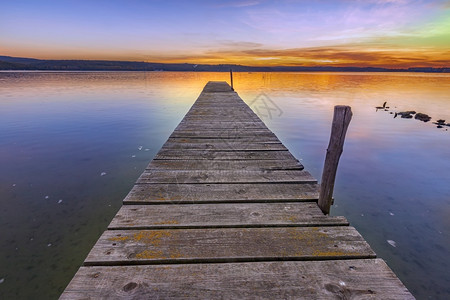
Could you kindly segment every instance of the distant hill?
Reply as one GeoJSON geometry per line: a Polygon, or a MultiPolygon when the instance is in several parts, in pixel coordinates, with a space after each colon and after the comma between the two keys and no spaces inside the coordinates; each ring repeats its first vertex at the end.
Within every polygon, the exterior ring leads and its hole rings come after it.
{"type": "Polygon", "coordinates": [[[34,70],[75,71],[189,71],[212,72],[227,72],[231,69],[236,72],[315,72],[319,71],[344,72],[419,72],[450,73],[450,68],[421,68],[395,69],[368,67],[339,67],[323,66],[313,67],[291,66],[263,67],[257,67],[227,64],[214,65],[198,64],[189,64],[187,63],[179,64],[154,63],[131,61],[117,61],[95,60],[45,60],[5,56],[0,56],[0,70],[34,70]]]}

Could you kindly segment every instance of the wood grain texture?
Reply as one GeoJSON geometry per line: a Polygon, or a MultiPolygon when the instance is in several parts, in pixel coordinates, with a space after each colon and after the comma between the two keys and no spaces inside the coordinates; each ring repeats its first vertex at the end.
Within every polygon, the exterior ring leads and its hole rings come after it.
{"type": "Polygon", "coordinates": [[[206,130],[232,130],[236,129],[245,130],[257,130],[261,131],[266,130],[268,131],[267,127],[261,122],[251,122],[231,121],[226,122],[183,122],[178,125],[175,130],[178,131],[183,131],[206,130]]]}
{"type": "Polygon", "coordinates": [[[241,161],[225,160],[154,160],[145,168],[148,170],[241,170],[245,170],[249,171],[254,170],[303,170],[304,166],[297,161],[289,160],[245,160],[241,161]]]}
{"type": "Polygon", "coordinates": [[[242,169],[238,170],[145,170],[138,179],[136,183],[169,183],[182,184],[186,183],[190,184],[195,183],[317,183],[317,181],[309,172],[302,170],[245,170],[242,169]]]}
{"type": "Polygon", "coordinates": [[[268,138],[276,138],[276,135],[268,130],[261,129],[249,131],[244,127],[240,128],[236,128],[209,130],[178,130],[173,132],[170,137],[180,138],[191,137],[195,137],[225,139],[237,139],[243,137],[268,138]]]}
{"type": "MultiPolygon", "coordinates": [[[[175,138],[171,137],[165,142],[182,143],[196,144],[209,143],[231,143],[234,141],[230,141],[222,139],[217,137],[213,138],[175,138]]],[[[243,137],[242,137],[237,136],[235,142],[245,143],[245,142],[249,143],[266,144],[281,144],[281,142],[278,138],[274,137],[270,138],[243,137]]]]}
{"type": "Polygon", "coordinates": [[[232,141],[220,140],[216,142],[193,143],[183,142],[167,142],[163,145],[162,149],[167,150],[197,150],[204,151],[209,150],[224,151],[222,150],[231,151],[256,151],[271,150],[286,151],[287,149],[283,144],[279,143],[267,143],[247,141],[232,141]]]}
{"type": "Polygon", "coordinates": [[[208,228],[215,227],[219,228],[230,227],[266,227],[270,226],[274,227],[301,226],[338,226],[336,225],[348,226],[348,221],[343,217],[332,217],[323,215],[316,203],[235,203],[231,204],[190,204],[168,205],[123,205],[108,227],[110,229],[141,229],[174,228],[208,228]]]}
{"type": "Polygon", "coordinates": [[[229,150],[231,151],[217,150],[206,150],[202,151],[194,150],[173,150],[161,149],[157,154],[154,159],[174,159],[187,160],[191,159],[224,160],[272,160],[276,159],[283,160],[289,160],[297,161],[293,155],[288,151],[280,151],[276,150],[272,151],[268,150],[258,151],[229,150]]]}
{"type": "Polygon", "coordinates": [[[343,147],[348,126],[349,126],[352,116],[351,107],[339,105],[334,107],[334,114],[330,139],[326,155],[322,177],[320,193],[318,204],[324,214],[329,214],[332,201],[332,198],[339,159],[343,151],[343,147]]]}
{"type": "Polygon", "coordinates": [[[343,226],[333,227],[284,227],[262,228],[228,228],[141,230],[109,230],[104,232],[91,251],[85,261],[85,265],[107,265],[140,264],[175,263],[195,263],[250,261],[344,259],[355,258],[374,258],[376,254],[353,227],[343,226]]]}
{"type": "Polygon", "coordinates": [[[365,259],[363,260],[262,262],[245,263],[160,265],[99,267],[81,267],[77,274],[61,297],[62,300],[73,299],[116,299],[120,298],[133,299],[254,299],[357,299],[410,300],[415,299],[396,277],[382,259],[365,259]]]}
{"type": "Polygon", "coordinates": [[[158,204],[171,203],[175,204],[190,203],[257,202],[301,201],[317,201],[319,188],[317,184],[290,184],[276,183],[266,184],[263,183],[259,184],[136,184],[124,200],[124,204],[158,204]]]}
{"type": "Polygon", "coordinates": [[[234,93],[231,89],[230,85],[227,84],[229,83],[218,81],[209,81],[205,86],[202,93],[210,93],[215,92],[213,93],[221,92],[225,92],[234,93]]]}
{"type": "Polygon", "coordinates": [[[225,82],[209,82],[191,108],[124,200],[124,204],[94,247],[60,299],[145,299],[149,298],[234,299],[414,299],[382,260],[375,258],[375,253],[344,217],[331,217],[323,214],[317,205],[319,187],[316,181],[259,118],[225,82]]]}

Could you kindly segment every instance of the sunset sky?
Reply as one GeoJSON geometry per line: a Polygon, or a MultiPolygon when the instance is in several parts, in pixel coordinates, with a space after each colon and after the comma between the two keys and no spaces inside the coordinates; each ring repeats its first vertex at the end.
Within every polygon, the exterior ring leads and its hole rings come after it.
{"type": "Polygon", "coordinates": [[[111,0],[87,1],[78,0],[31,1],[0,1],[0,55],[53,59],[90,59],[201,63],[215,64],[226,63],[250,65],[291,65],[312,66],[321,65],[344,66],[378,66],[395,68],[421,66],[450,67],[450,0],[422,1],[398,0],[340,0],[336,1],[318,0],[283,0],[275,1],[253,0],[217,1],[111,0]]]}

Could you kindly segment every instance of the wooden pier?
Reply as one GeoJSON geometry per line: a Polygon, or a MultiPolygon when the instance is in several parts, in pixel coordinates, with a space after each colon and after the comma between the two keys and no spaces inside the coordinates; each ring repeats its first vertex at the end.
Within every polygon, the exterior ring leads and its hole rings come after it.
{"type": "Polygon", "coordinates": [[[126,198],[124,204],[91,251],[83,264],[62,295],[60,299],[112,299],[116,298],[139,299],[190,298],[206,299],[415,299],[383,261],[379,259],[361,235],[344,218],[324,215],[317,205],[319,187],[316,181],[255,114],[225,82],[209,82],[197,100],[142,175],[126,198]]]}

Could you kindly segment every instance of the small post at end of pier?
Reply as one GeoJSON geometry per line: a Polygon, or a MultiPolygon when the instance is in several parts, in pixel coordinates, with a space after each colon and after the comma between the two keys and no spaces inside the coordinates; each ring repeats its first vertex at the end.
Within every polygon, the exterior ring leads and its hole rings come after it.
{"type": "Polygon", "coordinates": [[[349,106],[338,105],[334,107],[334,114],[330,139],[325,160],[320,189],[318,204],[324,214],[329,214],[331,204],[337,169],[340,157],[343,151],[343,147],[347,130],[352,117],[351,107],[349,106]]]}
{"type": "Polygon", "coordinates": [[[230,69],[230,79],[231,83],[230,81],[231,89],[233,91],[234,91],[233,82],[233,76],[232,69],[230,69]]]}

